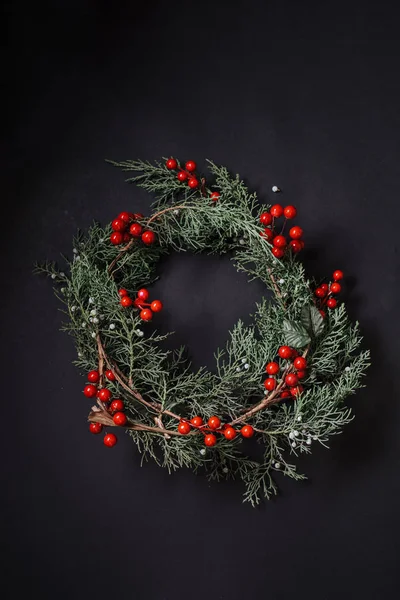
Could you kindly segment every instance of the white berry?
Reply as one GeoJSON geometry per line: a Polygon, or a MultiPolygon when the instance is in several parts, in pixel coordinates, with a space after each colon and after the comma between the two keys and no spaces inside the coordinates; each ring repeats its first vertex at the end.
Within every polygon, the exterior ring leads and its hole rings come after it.
{"type": "Polygon", "coordinates": [[[94,332],[92,332],[91,337],[94,338],[96,337],[96,333],[94,332]]]}
{"type": "Polygon", "coordinates": [[[92,321],[93,323],[97,324],[99,323],[99,319],[96,317],[94,317],[92,321]]]}
{"type": "Polygon", "coordinates": [[[246,363],[244,366],[244,367],[246,370],[250,368],[249,367],[250,365],[246,363]]]}
{"type": "Polygon", "coordinates": [[[297,431],[295,431],[293,432],[295,437],[298,437],[299,436],[299,432],[297,431]]]}
{"type": "Polygon", "coordinates": [[[228,468],[226,467],[224,467],[223,470],[224,473],[228,473],[228,468]]]}
{"type": "Polygon", "coordinates": [[[80,256],[79,255],[75,255],[75,261],[79,261],[80,260],[80,256]]]}
{"type": "Polygon", "coordinates": [[[294,442],[292,442],[291,445],[294,449],[296,447],[296,443],[294,442]]]}
{"type": "Polygon", "coordinates": [[[109,328],[110,330],[114,330],[115,328],[115,324],[111,323],[109,326],[109,328]]]}
{"type": "Polygon", "coordinates": [[[93,322],[93,318],[91,317],[89,317],[89,322],[93,322]]]}
{"type": "Polygon", "coordinates": [[[91,304],[94,303],[94,298],[93,297],[89,297],[88,301],[90,305],[91,304]]]}
{"type": "Polygon", "coordinates": [[[248,362],[247,361],[247,359],[246,358],[242,358],[241,362],[244,363],[248,362]]]}
{"type": "Polygon", "coordinates": [[[349,366],[346,366],[345,369],[346,372],[349,372],[351,370],[349,366]]]}
{"type": "Polygon", "coordinates": [[[240,246],[241,245],[244,245],[245,243],[245,241],[242,237],[239,241],[240,246]]]}
{"type": "Polygon", "coordinates": [[[175,215],[179,215],[179,211],[180,210],[176,209],[174,210],[173,211],[174,216],[175,215]]]}
{"type": "Polygon", "coordinates": [[[280,469],[281,465],[279,462],[276,462],[274,466],[275,466],[276,469],[280,469]]]}
{"type": "Polygon", "coordinates": [[[307,445],[311,445],[312,443],[311,437],[310,439],[309,437],[306,441],[307,445]]]}
{"type": "Polygon", "coordinates": [[[82,353],[80,352],[78,352],[78,357],[82,357],[82,353]]]}
{"type": "Polygon", "coordinates": [[[55,279],[56,277],[57,276],[53,273],[51,276],[52,279],[55,279]]]}
{"type": "Polygon", "coordinates": [[[83,329],[85,326],[86,328],[86,324],[84,321],[82,324],[83,329]]]}
{"type": "Polygon", "coordinates": [[[61,277],[65,277],[65,273],[64,272],[60,272],[59,274],[61,277]]]}
{"type": "Polygon", "coordinates": [[[272,191],[275,192],[275,193],[280,191],[280,189],[275,185],[273,186],[272,187],[272,191]]]}
{"type": "Polygon", "coordinates": [[[284,283],[284,279],[280,279],[278,282],[279,284],[283,284],[284,283]]]}
{"type": "Polygon", "coordinates": [[[295,435],[294,436],[294,432],[290,432],[289,434],[289,438],[292,439],[294,439],[295,435]]]}
{"type": "Polygon", "coordinates": [[[302,421],[302,417],[300,414],[297,418],[297,421],[300,422],[302,421]]]}
{"type": "Polygon", "coordinates": [[[76,308],[76,306],[72,306],[71,308],[71,312],[75,312],[76,308]]]}
{"type": "Polygon", "coordinates": [[[73,253],[76,254],[78,253],[78,250],[75,248],[73,248],[73,253]]]}
{"type": "Polygon", "coordinates": [[[236,369],[236,372],[240,372],[241,370],[240,366],[239,368],[238,366],[236,369]]]}
{"type": "Polygon", "coordinates": [[[95,316],[97,312],[96,309],[92,309],[90,312],[91,317],[92,316],[95,316]]]}
{"type": "Polygon", "coordinates": [[[201,449],[200,452],[201,455],[205,455],[206,453],[206,449],[201,449]]]}

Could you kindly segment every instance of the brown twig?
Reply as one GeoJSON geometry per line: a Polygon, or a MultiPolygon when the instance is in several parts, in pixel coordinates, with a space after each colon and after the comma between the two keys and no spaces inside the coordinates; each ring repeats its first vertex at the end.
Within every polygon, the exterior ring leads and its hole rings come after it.
{"type": "Polygon", "coordinates": [[[119,260],[133,245],[135,241],[135,238],[132,238],[128,243],[127,245],[122,248],[120,252],[113,260],[110,264],[108,268],[108,273],[111,275],[115,266],[119,260]]]}
{"type": "Polygon", "coordinates": [[[177,205],[179,206],[174,205],[174,206],[169,207],[160,211],[156,213],[147,221],[146,226],[150,224],[160,216],[172,210],[184,209],[185,208],[191,208],[186,205],[177,205]]]}
{"type": "MultiPolygon", "coordinates": [[[[179,435],[183,435],[177,431],[169,430],[165,428],[148,426],[143,424],[131,421],[128,421],[128,425],[123,428],[126,429],[130,429],[140,431],[148,431],[166,436],[179,435]]],[[[92,411],[88,416],[88,422],[97,422],[102,424],[108,427],[111,426],[118,426],[114,422],[110,414],[106,411],[99,411],[101,412],[92,411]]]]}
{"type": "Polygon", "coordinates": [[[272,273],[272,269],[268,267],[267,271],[271,281],[276,294],[278,298],[282,300],[283,298],[283,297],[278,286],[274,277],[272,273]]]}

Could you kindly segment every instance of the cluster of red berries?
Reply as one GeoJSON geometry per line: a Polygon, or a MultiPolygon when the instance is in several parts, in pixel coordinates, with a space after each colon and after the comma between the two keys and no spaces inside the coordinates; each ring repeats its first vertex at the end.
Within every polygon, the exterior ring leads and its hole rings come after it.
{"type": "MultiPolygon", "coordinates": [[[[187,182],[188,188],[195,189],[199,187],[199,180],[195,173],[197,167],[196,163],[192,160],[187,161],[184,167],[181,166],[175,158],[169,158],[166,162],[166,168],[169,170],[177,170],[177,179],[181,182],[187,182]]],[[[220,196],[218,192],[212,192],[210,197],[212,201],[217,202],[220,196]]]]}
{"type": "Polygon", "coordinates": [[[300,252],[304,247],[304,243],[302,239],[303,231],[301,227],[297,226],[293,226],[289,231],[289,242],[283,234],[287,220],[295,218],[297,214],[296,207],[289,205],[284,208],[278,204],[274,204],[270,210],[262,213],[259,217],[261,224],[265,226],[264,230],[259,234],[273,245],[272,252],[275,257],[279,259],[283,257],[287,248],[296,253],[300,252]],[[283,216],[285,220],[279,234],[278,235],[275,228],[276,224],[276,219],[283,216]]]}
{"type": "Polygon", "coordinates": [[[159,300],[155,300],[149,303],[147,301],[149,297],[149,293],[147,289],[143,288],[138,291],[135,300],[131,299],[126,289],[121,288],[118,293],[120,297],[120,304],[125,308],[133,305],[136,309],[137,308],[141,310],[140,314],[140,318],[144,321],[151,321],[154,313],[160,312],[163,308],[163,303],[159,300]]]}
{"type": "MultiPolygon", "coordinates": [[[[219,417],[215,416],[211,416],[205,424],[200,416],[195,416],[189,421],[182,419],[181,420],[178,426],[178,431],[183,435],[189,434],[192,429],[196,429],[204,434],[204,442],[206,446],[211,447],[217,443],[216,433],[223,435],[228,440],[233,440],[239,432],[231,425],[229,423],[222,425],[219,417]]],[[[240,430],[241,435],[245,438],[251,438],[254,434],[254,428],[250,425],[244,425],[240,430]]]]}
{"type": "Polygon", "coordinates": [[[145,230],[141,224],[138,221],[144,218],[142,214],[136,213],[121,212],[116,219],[112,221],[111,225],[113,232],[110,237],[110,240],[113,245],[119,245],[123,243],[128,243],[131,239],[140,238],[144,244],[149,246],[155,243],[156,237],[155,233],[150,230],[145,230]]]}
{"type": "MultiPolygon", "coordinates": [[[[285,360],[293,360],[292,366],[295,371],[285,374],[284,382],[279,397],[282,398],[295,397],[303,391],[303,387],[299,382],[306,377],[307,360],[303,356],[299,356],[297,350],[294,349],[288,346],[281,346],[278,351],[278,356],[285,360]]],[[[280,372],[280,366],[276,361],[267,363],[265,369],[268,377],[264,382],[264,386],[267,391],[273,391],[277,386],[277,381],[275,377],[280,372]]]]}
{"type": "MultiPolygon", "coordinates": [[[[93,370],[88,373],[87,378],[89,382],[85,387],[83,391],[84,395],[89,398],[97,397],[102,402],[106,405],[108,412],[112,414],[115,425],[124,426],[127,424],[127,418],[123,411],[124,409],[124,402],[120,399],[113,399],[110,390],[105,387],[100,388],[96,385],[100,382],[100,375],[98,370],[93,370]]],[[[112,433],[106,433],[103,442],[108,447],[113,447],[117,442],[117,437],[112,433]]],[[[98,434],[102,432],[103,428],[103,424],[96,422],[91,422],[89,428],[90,432],[94,434],[98,434]]],[[[106,370],[104,374],[107,379],[112,382],[115,381],[115,376],[112,370],[106,370]]]]}
{"type": "Polygon", "coordinates": [[[319,300],[320,306],[320,312],[323,317],[325,317],[325,312],[322,307],[326,306],[331,309],[335,309],[337,305],[337,300],[332,296],[340,293],[342,288],[339,281],[343,279],[344,275],[341,270],[335,270],[332,276],[333,282],[323,284],[317,288],[314,293],[319,300]]]}

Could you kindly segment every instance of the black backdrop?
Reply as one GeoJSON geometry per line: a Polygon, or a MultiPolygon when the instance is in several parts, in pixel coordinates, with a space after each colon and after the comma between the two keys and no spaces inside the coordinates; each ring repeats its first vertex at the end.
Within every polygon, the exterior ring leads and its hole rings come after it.
{"type": "MultiPolygon", "coordinates": [[[[6,3],[8,50],[3,56],[3,94],[10,102],[3,124],[2,347],[4,353],[2,374],[3,562],[8,598],[19,598],[23,584],[41,598],[132,598],[139,600],[269,598],[273,599],[396,598],[400,487],[399,483],[398,338],[398,228],[400,180],[399,113],[400,101],[398,19],[394,2],[293,2],[283,1],[119,3],[71,0],[30,5],[6,3]],[[71,239],[77,227],[86,228],[94,218],[105,222],[122,209],[147,211],[148,197],[124,183],[123,174],[105,164],[102,159],[157,158],[168,154],[203,164],[207,156],[241,174],[264,200],[276,200],[271,185],[282,187],[281,201],[297,205],[309,250],[303,255],[308,271],[319,276],[341,267],[348,275],[345,297],[351,316],[361,321],[366,345],[372,348],[373,364],[365,388],[351,400],[357,417],[327,452],[321,448],[300,463],[310,476],[308,484],[281,481],[282,496],[256,510],[242,504],[239,484],[208,484],[204,478],[183,471],[171,476],[150,463],[143,468],[127,436],[111,451],[87,431],[87,403],[81,396],[83,380],[70,363],[75,357],[71,339],[58,331],[62,319],[48,281],[31,276],[32,261],[71,252],[71,239]]],[[[167,308],[158,321],[163,329],[176,329],[176,343],[188,343],[196,363],[211,364],[212,353],[239,316],[247,317],[263,290],[236,273],[226,258],[173,256],[166,261],[157,291],[167,308]]]]}

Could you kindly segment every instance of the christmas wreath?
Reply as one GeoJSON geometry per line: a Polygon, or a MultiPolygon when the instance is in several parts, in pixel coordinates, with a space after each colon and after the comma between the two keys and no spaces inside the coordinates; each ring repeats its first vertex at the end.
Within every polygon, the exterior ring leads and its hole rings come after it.
{"type": "Polygon", "coordinates": [[[156,196],[151,216],[122,211],[105,229],[95,222],[86,235],[79,234],[74,241],[72,260],[67,259],[68,273],[62,272],[51,261],[37,267],[53,279],[57,296],[63,301],[68,322],[62,327],[75,337],[78,356],[75,364],[88,375],[83,394],[93,402],[88,418],[90,431],[96,435],[104,431],[104,444],[110,448],[117,443],[116,427],[127,432],[143,455],[172,471],[179,467],[203,468],[210,479],[239,477],[245,484],[244,498],[253,505],[277,492],[275,477],[278,472],[298,480],[305,478],[292,463],[300,453],[310,453],[314,443],[326,444],[329,437],[340,432],[353,416],[343,400],[358,388],[369,362],[369,352],[360,350],[361,339],[358,323],[350,324],[344,304],[336,298],[341,291],[343,272],[337,269],[330,280],[318,284],[307,278],[297,255],[304,247],[302,227],[292,223],[297,213],[295,206],[261,205],[237,175],[233,178],[225,168],[208,162],[213,185],[198,175],[194,161],[181,164],[171,157],[163,163],[132,161],[111,164],[135,174],[129,180],[156,196]],[[165,337],[146,324],[162,317],[163,303],[152,296],[151,285],[157,277],[157,265],[161,256],[174,251],[229,253],[237,269],[259,279],[272,291],[274,302],[265,299],[257,305],[250,327],[239,321],[230,332],[226,347],[217,351],[215,371],[192,370],[184,348],[169,352],[160,343],[165,337]],[[259,442],[259,457],[251,458],[253,440],[259,442]]]}

